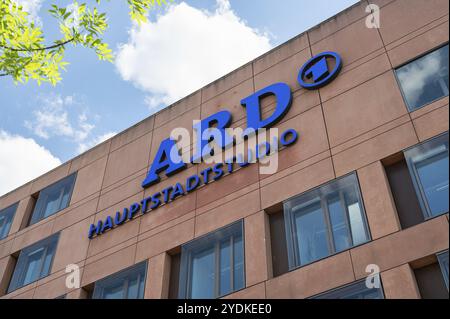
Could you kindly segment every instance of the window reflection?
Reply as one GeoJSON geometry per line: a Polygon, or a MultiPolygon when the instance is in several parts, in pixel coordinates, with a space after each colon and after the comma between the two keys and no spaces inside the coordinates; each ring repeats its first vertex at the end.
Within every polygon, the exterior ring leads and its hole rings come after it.
{"type": "Polygon", "coordinates": [[[289,261],[290,269],[307,264],[368,241],[369,235],[367,227],[356,175],[351,174],[289,200],[284,203],[284,209],[289,261]]]}
{"type": "Polygon", "coordinates": [[[182,246],[180,274],[179,298],[204,298],[216,298],[230,293],[243,288],[245,284],[244,273],[244,247],[242,238],[243,230],[243,222],[238,222],[195,240],[182,246]]]}
{"type": "Polygon", "coordinates": [[[54,257],[59,235],[55,234],[30,246],[25,248],[20,252],[8,291],[8,293],[12,291],[36,281],[46,276],[50,273],[52,261],[54,257]]]}
{"type": "Polygon", "coordinates": [[[398,80],[409,110],[412,111],[438,99],[449,95],[449,46],[447,45],[396,69],[396,72],[398,80]]]}
{"type": "Polygon", "coordinates": [[[147,265],[146,261],[109,276],[95,283],[93,297],[95,299],[140,299],[144,298],[144,289],[147,265]]]}
{"type": "Polygon", "coordinates": [[[73,174],[57,182],[40,191],[38,199],[31,219],[30,224],[33,224],[65,208],[69,205],[70,199],[73,189],[76,177],[76,174],[73,174]]]}
{"type": "Polygon", "coordinates": [[[437,216],[448,212],[449,202],[449,151],[448,132],[442,135],[405,151],[405,156],[413,181],[425,218],[437,216]]]}
{"type": "Polygon", "coordinates": [[[319,295],[313,297],[310,299],[384,299],[383,291],[381,287],[377,288],[368,288],[365,283],[365,280],[362,280],[355,283],[323,293],[319,295]]]}
{"type": "Polygon", "coordinates": [[[18,206],[18,203],[15,204],[4,209],[0,210],[0,240],[6,237],[9,233],[14,216],[18,206]]]}

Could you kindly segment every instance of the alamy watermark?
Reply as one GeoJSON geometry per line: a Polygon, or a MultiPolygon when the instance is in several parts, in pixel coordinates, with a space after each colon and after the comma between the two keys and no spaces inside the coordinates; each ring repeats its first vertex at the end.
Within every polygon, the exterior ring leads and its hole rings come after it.
{"type": "Polygon", "coordinates": [[[71,289],[76,289],[80,288],[80,269],[78,265],[76,264],[69,264],[68,266],[67,264],[65,271],[67,275],[66,276],[65,285],[66,283],[66,288],[71,289]]]}
{"type": "Polygon", "coordinates": [[[365,23],[367,28],[371,29],[376,28],[374,29],[378,29],[381,27],[380,20],[380,9],[378,5],[374,4],[371,4],[367,6],[366,5],[365,12],[370,14],[366,17],[365,23]]]}
{"type": "Polygon", "coordinates": [[[367,288],[370,289],[378,289],[381,287],[380,270],[379,266],[375,264],[370,264],[366,266],[365,272],[370,274],[366,277],[365,283],[367,288]]]}

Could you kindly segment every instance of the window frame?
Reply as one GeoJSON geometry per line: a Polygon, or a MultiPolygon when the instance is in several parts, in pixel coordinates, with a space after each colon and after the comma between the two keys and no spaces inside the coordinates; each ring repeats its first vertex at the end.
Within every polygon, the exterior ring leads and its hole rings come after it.
{"type": "Polygon", "coordinates": [[[420,59],[424,57],[449,45],[449,42],[445,42],[447,43],[442,44],[427,51],[415,57],[410,59],[405,62],[394,68],[394,72],[395,78],[404,102],[406,106],[409,113],[411,113],[418,110],[439,100],[445,98],[449,96],[449,94],[436,98],[416,108],[412,108],[409,104],[408,99],[407,99],[400,81],[397,71],[403,67],[420,59]]]}
{"type": "Polygon", "coordinates": [[[435,156],[445,152],[436,153],[424,158],[420,161],[414,162],[414,158],[417,154],[424,153],[424,148],[432,149],[447,143],[447,157],[449,157],[449,133],[448,131],[434,137],[424,141],[407,149],[403,152],[407,164],[408,170],[412,180],[415,192],[419,202],[423,216],[425,221],[442,215],[448,213],[448,209],[446,212],[441,212],[435,215],[433,215],[420,179],[416,165],[430,159],[435,156]]]}
{"type": "Polygon", "coordinates": [[[244,222],[242,219],[238,221],[214,231],[202,236],[182,245],[181,252],[180,270],[178,296],[179,299],[192,299],[192,260],[195,255],[203,251],[213,248],[214,254],[213,256],[214,260],[214,296],[211,298],[220,298],[224,296],[235,292],[245,288],[246,284],[245,259],[245,243],[244,222]],[[230,282],[231,286],[230,291],[224,294],[220,294],[220,273],[221,269],[220,264],[220,245],[226,240],[230,240],[230,282]],[[242,247],[242,266],[243,278],[242,287],[238,288],[235,287],[235,272],[236,263],[234,265],[235,239],[241,237],[242,247]]]}
{"type": "Polygon", "coordinates": [[[34,224],[53,215],[66,208],[70,205],[70,203],[77,178],[77,171],[71,174],[48,186],[39,191],[33,211],[30,218],[29,226],[34,224]],[[72,182],[68,189],[69,196],[67,202],[67,206],[62,207],[62,202],[66,188],[64,187],[59,190],[60,193],[58,201],[59,201],[58,208],[53,212],[47,216],[44,216],[44,209],[47,203],[49,195],[50,189],[55,188],[58,184],[62,184],[72,178],[72,182]]]}
{"type": "MultiPolygon", "coordinates": [[[[329,290],[318,294],[311,297],[308,299],[338,299],[336,300],[345,299],[355,299],[353,298],[335,298],[339,293],[346,292],[348,297],[348,295],[363,291],[361,288],[366,279],[362,279],[339,287],[337,287],[329,290]]],[[[371,289],[375,289],[380,293],[380,297],[375,299],[385,299],[384,289],[380,277],[380,288],[370,288],[364,287],[368,290],[371,289]]],[[[370,298],[373,299],[375,298],[370,298]]]]}
{"type": "Polygon", "coordinates": [[[442,252],[441,252],[436,255],[439,263],[442,274],[443,275],[445,284],[446,284],[447,290],[449,290],[449,251],[447,250],[442,252]]]}
{"type": "Polygon", "coordinates": [[[0,240],[4,239],[4,238],[8,237],[14,218],[18,208],[19,202],[17,202],[5,208],[0,210],[0,240]],[[5,231],[4,235],[1,234],[5,231]]]}
{"type": "Polygon", "coordinates": [[[92,297],[92,299],[107,299],[104,296],[105,289],[111,287],[113,283],[116,283],[120,281],[125,281],[122,285],[122,298],[118,299],[129,299],[123,296],[127,296],[129,292],[129,288],[130,276],[137,273],[138,283],[139,288],[141,283],[140,279],[142,279],[143,287],[142,292],[138,289],[138,297],[141,292],[142,294],[142,298],[136,298],[139,299],[143,299],[145,294],[145,286],[147,279],[147,272],[148,262],[144,261],[137,264],[131,266],[123,270],[117,272],[101,279],[95,282],[92,297]]]}
{"type": "Polygon", "coordinates": [[[33,244],[22,249],[19,254],[8,288],[7,293],[10,293],[46,277],[51,274],[53,264],[59,240],[59,233],[56,233],[33,244]],[[28,270],[30,257],[34,254],[41,250],[45,251],[39,259],[39,271],[37,277],[26,283],[24,283],[26,274],[28,270]],[[48,272],[44,274],[43,272],[46,259],[49,255],[49,249],[52,254],[50,263],[48,267],[48,272]]]}
{"type": "Polygon", "coordinates": [[[368,222],[358,177],[355,171],[327,182],[304,192],[288,199],[283,202],[284,217],[289,271],[297,269],[356,247],[370,242],[372,238],[368,222]],[[295,212],[292,211],[293,202],[304,203],[306,208],[308,202],[313,203],[318,196],[320,199],[320,208],[323,215],[324,225],[326,228],[326,236],[329,253],[323,257],[304,263],[300,261],[300,251],[298,245],[298,241],[294,229],[296,228],[295,223],[295,212]],[[350,246],[345,249],[337,251],[335,246],[333,228],[327,203],[332,194],[339,194],[340,201],[339,202],[342,206],[342,187],[338,187],[338,182],[347,178],[354,179],[353,187],[361,210],[362,221],[366,236],[366,241],[355,245],[351,227],[348,207],[342,207],[345,213],[345,221],[349,235],[347,238],[351,240],[350,246]],[[321,190],[325,189],[328,187],[337,189],[324,195],[321,190]]]}

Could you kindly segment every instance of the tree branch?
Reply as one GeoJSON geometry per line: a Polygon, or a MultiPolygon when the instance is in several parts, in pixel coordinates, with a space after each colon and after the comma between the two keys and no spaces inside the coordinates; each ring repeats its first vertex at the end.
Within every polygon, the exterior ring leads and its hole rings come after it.
{"type": "Polygon", "coordinates": [[[26,52],[39,51],[43,51],[52,49],[57,48],[61,46],[63,46],[75,40],[72,38],[63,42],[59,43],[46,47],[41,48],[25,49],[18,49],[1,45],[0,46],[2,48],[13,51],[18,52],[26,52]]]}

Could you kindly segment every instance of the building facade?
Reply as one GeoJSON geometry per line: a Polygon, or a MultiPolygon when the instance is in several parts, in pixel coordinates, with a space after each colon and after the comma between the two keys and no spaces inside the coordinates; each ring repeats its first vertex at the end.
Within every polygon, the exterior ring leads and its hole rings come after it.
{"type": "MultiPolygon", "coordinates": [[[[448,298],[449,197],[448,180],[449,75],[448,71],[449,5],[447,0],[364,0],[79,156],[0,198],[0,297],[8,298],[344,298],[448,298]],[[240,101],[274,83],[286,83],[292,91],[292,106],[275,126],[280,130],[295,129],[298,134],[297,143],[279,150],[278,170],[273,174],[262,174],[259,162],[242,167],[236,164],[233,170],[177,197],[168,193],[169,199],[147,212],[142,207],[145,199],[194,175],[199,175],[209,166],[204,163],[187,165],[185,169],[169,176],[161,173],[159,182],[141,187],[163,142],[178,126],[192,132],[193,121],[206,118],[224,109],[232,113],[231,127],[245,127],[247,114],[240,101]],[[342,70],[332,82],[316,90],[301,88],[297,76],[300,68],[312,57],[325,51],[337,52],[343,60],[342,70]],[[370,3],[379,6],[380,28],[371,26],[366,9],[370,3]],[[79,273],[80,288],[69,287],[79,273]]],[[[270,116],[276,107],[277,100],[270,96],[260,101],[262,117],[270,116]]]]}

